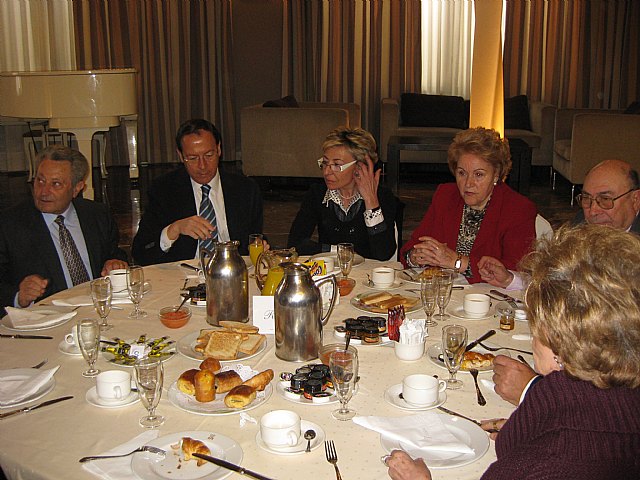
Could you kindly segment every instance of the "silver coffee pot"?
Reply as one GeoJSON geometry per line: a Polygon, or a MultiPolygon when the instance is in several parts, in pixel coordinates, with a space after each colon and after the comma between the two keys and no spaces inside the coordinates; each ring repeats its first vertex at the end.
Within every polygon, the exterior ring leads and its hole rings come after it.
{"type": "Polygon", "coordinates": [[[318,353],[322,344],[323,328],[333,310],[338,292],[336,280],[334,275],[315,281],[311,277],[308,267],[300,263],[286,262],[280,264],[284,271],[284,276],[275,293],[274,300],[275,332],[276,356],[286,361],[301,362],[312,360],[318,358],[318,353]],[[327,282],[333,283],[333,290],[330,305],[326,313],[322,317],[322,297],[318,287],[327,282]]]}
{"type": "Polygon", "coordinates": [[[248,322],[248,277],[247,266],[237,250],[240,242],[234,241],[216,243],[213,255],[203,248],[201,252],[201,265],[204,270],[207,296],[207,322],[218,327],[221,320],[248,322]]]}

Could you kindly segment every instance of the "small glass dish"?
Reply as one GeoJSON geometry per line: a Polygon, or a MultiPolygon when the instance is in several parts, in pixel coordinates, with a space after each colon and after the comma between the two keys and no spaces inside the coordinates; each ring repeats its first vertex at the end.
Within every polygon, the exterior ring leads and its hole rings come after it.
{"type": "Polygon", "coordinates": [[[336,281],[339,289],[340,296],[347,296],[352,292],[354,288],[356,283],[354,279],[348,278],[342,278],[336,281]]]}
{"type": "Polygon", "coordinates": [[[187,324],[192,315],[190,310],[187,306],[183,306],[177,311],[178,305],[174,306],[162,308],[159,313],[159,317],[162,324],[169,328],[174,328],[172,329],[180,328],[187,324]]]}
{"type": "MultiPolygon", "coordinates": [[[[325,365],[329,366],[329,358],[331,354],[336,351],[345,351],[345,343],[333,343],[331,344],[323,345],[319,350],[318,356],[321,362],[325,365]]],[[[357,349],[351,344],[348,349],[351,352],[357,355],[357,349]]]]}

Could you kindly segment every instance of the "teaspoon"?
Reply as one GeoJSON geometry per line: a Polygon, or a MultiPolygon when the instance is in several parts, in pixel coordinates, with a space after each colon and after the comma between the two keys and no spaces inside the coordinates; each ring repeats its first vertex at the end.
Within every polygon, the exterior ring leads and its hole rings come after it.
{"type": "Polygon", "coordinates": [[[306,452],[310,452],[311,450],[311,440],[312,440],[316,437],[316,433],[314,430],[310,429],[310,430],[305,431],[304,436],[308,443],[307,442],[306,452]]]}

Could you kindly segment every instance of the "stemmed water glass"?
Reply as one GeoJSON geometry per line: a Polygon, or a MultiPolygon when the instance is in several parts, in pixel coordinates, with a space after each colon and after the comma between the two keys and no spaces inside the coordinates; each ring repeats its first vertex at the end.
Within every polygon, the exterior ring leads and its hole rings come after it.
{"type": "Polygon", "coordinates": [[[345,421],[354,417],[356,413],[354,409],[350,409],[346,406],[354,393],[356,387],[358,368],[358,356],[352,352],[340,350],[332,353],[329,359],[330,372],[334,390],[341,404],[340,408],[332,412],[332,416],[339,420],[345,421]]]}
{"type": "Polygon", "coordinates": [[[351,243],[339,243],[337,247],[337,257],[343,278],[347,278],[351,270],[354,257],[354,245],[351,243]]]}
{"type": "Polygon", "coordinates": [[[128,267],[127,276],[127,285],[129,296],[134,305],[134,311],[130,313],[128,317],[137,319],[147,316],[147,312],[140,310],[139,305],[143,295],[144,289],[144,272],[141,266],[132,265],[128,267]]]}
{"type": "Polygon", "coordinates": [[[100,327],[97,319],[87,319],[80,319],[76,325],[76,334],[78,345],[82,355],[89,365],[89,369],[81,373],[85,377],[96,377],[101,372],[94,367],[99,353],[100,337],[100,327]]]}
{"type": "Polygon", "coordinates": [[[146,357],[138,360],[134,366],[134,377],[140,400],[147,410],[148,414],[140,419],[140,425],[146,428],[154,428],[164,424],[164,416],[156,415],[155,411],[161,397],[163,384],[164,374],[162,362],[158,359],[146,357]]]}
{"type": "Polygon", "coordinates": [[[439,309],[439,313],[436,316],[438,320],[443,321],[450,316],[445,313],[445,309],[449,302],[451,297],[453,281],[453,272],[450,270],[442,270],[436,274],[437,286],[437,291],[436,302],[439,309]]]}
{"type": "Polygon", "coordinates": [[[112,297],[112,285],[109,277],[101,277],[90,282],[93,303],[96,311],[102,320],[100,327],[101,332],[111,329],[114,325],[108,323],[107,319],[111,309],[112,297]]]}
{"type": "Polygon", "coordinates": [[[427,318],[424,325],[428,327],[433,327],[437,326],[437,322],[432,319],[436,306],[436,300],[438,289],[437,279],[433,276],[421,277],[421,290],[420,290],[422,305],[427,318]]]}
{"type": "Polygon", "coordinates": [[[460,389],[463,385],[463,381],[454,378],[461,365],[467,343],[468,335],[467,329],[463,326],[459,325],[448,325],[443,327],[442,332],[442,342],[443,360],[450,374],[450,378],[446,380],[448,389],[460,389]]]}

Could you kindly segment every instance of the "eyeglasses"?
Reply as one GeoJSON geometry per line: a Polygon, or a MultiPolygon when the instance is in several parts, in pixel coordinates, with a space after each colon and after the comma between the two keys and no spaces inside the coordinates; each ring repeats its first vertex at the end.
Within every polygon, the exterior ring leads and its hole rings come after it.
{"type": "Polygon", "coordinates": [[[318,166],[322,171],[328,166],[332,172],[342,172],[357,163],[357,161],[353,161],[346,164],[340,165],[333,163],[326,162],[323,158],[317,159],[318,166]]]}
{"type": "Polygon", "coordinates": [[[214,152],[209,152],[202,155],[194,155],[184,156],[183,154],[183,158],[184,162],[189,163],[195,163],[201,159],[206,163],[208,163],[213,162],[216,157],[216,153],[214,152]]]}
{"type": "Polygon", "coordinates": [[[586,209],[591,208],[593,201],[595,201],[599,207],[605,210],[609,210],[613,208],[615,200],[619,199],[624,196],[639,189],[633,188],[622,194],[615,197],[597,195],[593,197],[587,194],[583,194],[583,193],[576,195],[576,201],[580,204],[582,208],[586,209]]]}

